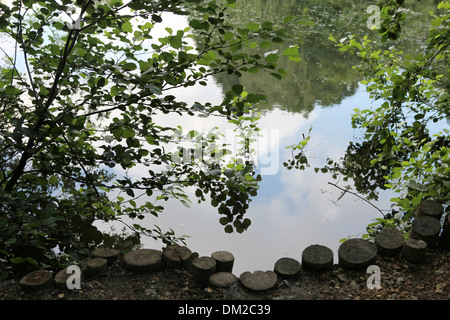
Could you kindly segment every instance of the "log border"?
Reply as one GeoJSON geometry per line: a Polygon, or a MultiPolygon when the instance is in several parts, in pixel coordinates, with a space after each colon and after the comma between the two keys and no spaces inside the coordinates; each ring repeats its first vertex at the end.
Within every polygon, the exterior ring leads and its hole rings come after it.
{"type": "MultiPolygon", "coordinates": [[[[234,263],[234,257],[232,253],[224,250],[218,251],[214,251],[209,257],[205,256],[198,258],[198,253],[190,251],[188,247],[183,247],[184,253],[188,252],[192,253],[189,258],[181,259],[179,267],[186,269],[201,286],[214,285],[209,278],[213,275],[224,271],[230,273],[234,263]],[[192,270],[194,261],[203,260],[213,261],[214,267],[207,270],[192,270]],[[220,267],[221,263],[226,265],[220,267]]],[[[162,262],[164,254],[165,247],[160,250],[147,248],[140,248],[126,253],[119,259],[117,258],[121,255],[112,254],[107,264],[106,259],[98,257],[97,252],[93,251],[92,258],[105,260],[106,268],[109,268],[111,264],[121,262],[125,268],[137,273],[146,272],[158,272],[165,269],[169,269],[175,267],[162,262]],[[159,257],[149,265],[134,265],[130,266],[125,263],[124,259],[127,255],[136,253],[140,251],[145,252],[152,252],[159,257]]],[[[363,244],[359,248],[363,250],[370,250],[370,259],[362,263],[341,263],[340,260],[337,264],[327,263],[324,267],[320,264],[316,267],[307,263],[299,263],[301,269],[312,269],[316,271],[321,271],[328,270],[337,265],[344,269],[364,268],[373,263],[377,256],[385,256],[387,253],[379,248],[375,237],[373,242],[359,238],[353,238],[341,243],[338,250],[338,253],[343,246],[348,246],[350,241],[352,245],[359,244],[363,244]],[[375,254],[372,258],[372,250],[375,250],[375,254]]],[[[426,251],[430,248],[424,240],[415,238],[413,233],[403,240],[403,246],[397,250],[398,244],[398,240],[393,248],[388,247],[388,249],[393,249],[398,256],[412,263],[422,263],[426,258],[426,251]]],[[[445,250],[450,249],[450,212],[443,214],[444,220],[438,244],[439,247],[445,250]]],[[[329,260],[329,252],[334,252],[327,247],[319,244],[314,244],[305,248],[300,256],[301,259],[305,251],[315,246],[321,248],[324,255],[320,261],[325,260],[329,260]]],[[[52,276],[47,283],[61,287],[61,281],[54,281],[56,277],[52,272],[43,270],[35,270],[21,278],[24,280],[34,272],[49,272],[52,276]]],[[[283,276],[274,271],[263,271],[256,270],[252,272],[248,271],[241,274],[256,274],[269,272],[277,277],[277,281],[283,276]]],[[[32,286],[29,288],[24,286],[23,290],[35,289],[40,290],[38,285],[36,289],[32,286]]],[[[419,217],[424,217],[423,211],[417,210],[419,217]]],[[[275,263],[283,259],[296,259],[288,257],[281,257],[275,263]]],[[[114,251],[108,251],[108,253],[117,253],[114,251]]],[[[42,288],[48,287],[45,284],[42,288]]],[[[431,215],[425,215],[427,218],[431,215]]]]}

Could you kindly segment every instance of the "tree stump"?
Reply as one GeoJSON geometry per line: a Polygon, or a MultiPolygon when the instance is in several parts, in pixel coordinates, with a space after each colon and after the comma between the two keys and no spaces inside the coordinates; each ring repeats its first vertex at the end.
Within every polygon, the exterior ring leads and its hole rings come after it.
{"type": "Polygon", "coordinates": [[[113,262],[119,259],[120,255],[120,251],[116,249],[97,248],[91,252],[92,257],[97,258],[103,258],[107,260],[108,264],[108,266],[111,266],[113,262]]]}
{"type": "Polygon", "coordinates": [[[416,213],[415,218],[421,217],[424,216],[429,216],[434,218],[438,220],[440,220],[442,215],[444,211],[442,204],[434,200],[423,200],[419,205],[416,210],[416,213]]]}
{"type": "Polygon", "coordinates": [[[332,250],[325,246],[320,245],[316,244],[317,245],[312,245],[306,248],[302,253],[302,263],[303,267],[307,269],[320,270],[326,270],[332,268],[333,264],[333,254],[332,250]]]}
{"type": "Polygon", "coordinates": [[[444,222],[442,232],[438,243],[440,247],[447,249],[450,249],[450,214],[447,214],[444,220],[444,222]]]}
{"type": "Polygon", "coordinates": [[[67,268],[65,268],[61,270],[55,275],[54,281],[57,287],[60,288],[65,288],[67,280],[67,279],[72,275],[67,273],[67,268]]]}
{"type": "Polygon", "coordinates": [[[213,286],[221,288],[225,288],[229,287],[235,283],[236,281],[236,276],[229,272],[219,272],[212,274],[209,279],[210,284],[213,286]]]}
{"type": "Polygon", "coordinates": [[[95,258],[88,260],[86,263],[86,274],[91,277],[91,276],[95,276],[101,274],[106,274],[108,271],[108,263],[107,259],[103,258],[95,258]]]}
{"type": "Polygon", "coordinates": [[[439,236],[441,229],[440,221],[435,218],[428,216],[420,216],[422,217],[415,218],[413,222],[412,222],[410,234],[411,237],[420,239],[426,242],[428,247],[435,247],[439,239],[439,236]]]}
{"type": "Polygon", "coordinates": [[[231,273],[233,268],[234,261],[234,257],[230,252],[226,251],[216,251],[211,254],[211,256],[215,261],[216,259],[216,272],[226,272],[231,273]]]}
{"type": "Polygon", "coordinates": [[[284,257],[276,261],[275,265],[274,266],[274,272],[279,276],[283,278],[294,278],[298,276],[301,268],[301,263],[296,260],[292,258],[284,257]]]}
{"type": "Polygon", "coordinates": [[[400,252],[403,246],[404,236],[400,230],[393,228],[385,228],[375,237],[375,243],[380,254],[381,255],[389,257],[393,257],[400,252]]]}
{"type": "Polygon", "coordinates": [[[123,260],[125,267],[134,272],[139,273],[153,271],[160,271],[162,264],[162,252],[158,250],[150,249],[136,249],[138,250],[131,251],[123,255],[123,260]]]}
{"type": "Polygon", "coordinates": [[[170,245],[163,249],[162,258],[165,266],[168,268],[175,268],[180,269],[182,268],[189,269],[190,265],[192,261],[192,253],[190,249],[184,246],[174,245],[170,245]]]}
{"type": "Polygon", "coordinates": [[[267,271],[263,272],[258,270],[253,273],[249,272],[245,272],[240,275],[240,280],[244,287],[251,290],[256,291],[264,291],[270,289],[274,287],[278,279],[276,273],[272,271],[267,271]]]}
{"type": "Polygon", "coordinates": [[[354,238],[356,239],[350,239],[346,241],[341,244],[338,250],[339,265],[344,268],[349,269],[357,269],[364,268],[368,266],[373,263],[375,259],[377,254],[377,250],[376,246],[372,243],[368,241],[361,239],[354,238]]]}
{"type": "Polygon", "coordinates": [[[404,240],[403,249],[403,254],[406,259],[410,262],[417,263],[423,262],[425,260],[425,256],[427,247],[427,243],[425,241],[415,238],[410,237],[404,240]]]}
{"type": "Polygon", "coordinates": [[[53,277],[51,271],[42,270],[38,270],[30,273],[21,278],[19,284],[22,290],[29,292],[34,292],[45,288],[49,286],[53,283],[53,277]]]}
{"type": "Polygon", "coordinates": [[[216,262],[213,258],[204,256],[194,259],[192,262],[190,271],[193,276],[194,280],[201,285],[205,286],[209,284],[209,279],[211,275],[215,273],[216,267],[216,262]]]}

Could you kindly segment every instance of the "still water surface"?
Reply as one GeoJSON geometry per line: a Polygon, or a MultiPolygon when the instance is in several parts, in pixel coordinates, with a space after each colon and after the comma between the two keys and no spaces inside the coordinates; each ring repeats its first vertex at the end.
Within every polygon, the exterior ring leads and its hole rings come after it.
{"type": "MultiPolygon", "coordinates": [[[[330,174],[315,173],[313,168],[324,163],[327,157],[338,160],[344,153],[349,141],[354,140],[359,134],[351,128],[350,119],[353,109],[375,106],[365,89],[359,82],[351,67],[357,62],[355,58],[342,55],[327,38],[330,30],[336,32],[338,37],[356,28],[363,29],[365,24],[359,20],[359,26],[351,22],[360,14],[354,10],[365,10],[364,5],[357,8],[341,6],[339,11],[326,15],[323,11],[327,1],[318,1],[312,6],[317,12],[315,29],[304,33],[300,45],[303,60],[299,64],[282,66],[291,74],[281,81],[259,75],[252,78],[245,76],[240,80],[220,77],[211,79],[207,87],[196,87],[170,93],[187,102],[204,101],[220,104],[223,92],[238,81],[250,90],[266,92],[267,104],[256,107],[263,113],[259,125],[264,135],[260,143],[262,147],[258,160],[260,170],[268,166],[272,168],[272,173],[263,175],[258,194],[251,203],[246,215],[253,222],[244,234],[226,234],[218,221],[220,217],[216,208],[210,206],[208,202],[198,205],[192,192],[193,203],[189,209],[175,200],[162,203],[166,211],[157,218],[149,217],[140,223],[150,228],[155,224],[166,230],[173,229],[178,236],[189,235],[186,241],[188,247],[203,256],[218,250],[231,251],[236,258],[233,273],[240,275],[243,271],[272,270],[275,262],[282,257],[291,257],[300,261],[302,252],[308,245],[319,244],[327,246],[335,252],[335,263],[340,239],[361,236],[372,219],[380,217],[379,211],[351,194],[347,194],[338,201],[341,191],[327,182],[339,183],[343,187],[346,183],[333,179],[330,174]],[[307,149],[311,168],[303,171],[288,170],[281,164],[291,155],[286,146],[298,143],[303,134],[307,133],[312,126],[312,136],[307,149]]],[[[176,116],[164,116],[159,119],[159,124],[181,124],[185,130],[195,129],[205,131],[216,126],[226,133],[233,127],[220,119],[180,118],[176,116]]],[[[164,20],[174,29],[181,29],[188,25],[187,19],[167,15],[164,20]]],[[[376,204],[380,209],[389,209],[391,195],[383,192],[376,204]]],[[[142,238],[144,247],[161,248],[163,244],[150,239],[142,238]]],[[[279,16],[289,5],[301,10],[309,1],[301,1],[302,5],[286,4],[279,8],[279,16]]],[[[139,172],[139,166],[128,174],[139,176],[147,171],[139,172]]],[[[276,1],[263,1],[273,11],[276,1]]],[[[235,20],[246,19],[236,14],[235,20]]],[[[257,5],[252,10],[259,10],[257,5]]]]}

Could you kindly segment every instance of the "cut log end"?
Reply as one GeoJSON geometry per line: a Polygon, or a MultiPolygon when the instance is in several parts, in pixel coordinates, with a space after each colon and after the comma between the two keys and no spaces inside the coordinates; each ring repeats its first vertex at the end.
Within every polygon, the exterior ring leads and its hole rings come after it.
{"type": "Polygon", "coordinates": [[[356,239],[350,239],[346,241],[341,244],[338,250],[339,265],[344,268],[349,269],[357,269],[364,268],[368,266],[373,263],[375,259],[377,254],[377,250],[376,246],[372,243],[368,241],[361,239],[354,238],[356,239]]]}
{"type": "Polygon", "coordinates": [[[404,240],[403,249],[403,254],[406,260],[413,263],[420,263],[424,261],[425,261],[426,256],[427,244],[425,241],[415,238],[410,237],[404,240]]]}
{"type": "Polygon", "coordinates": [[[419,205],[416,210],[416,218],[418,217],[425,216],[429,216],[434,218],[438,220],[440,220],[442,215],[444,211],[442,204],[434,200],[423,200],[419,205]]]}
{"type": "Polygon", "coordinates": [[[126,268],[132,271],[137,273],[153,271],[160,271],[162,264],[162,252],[158,250],[150,249],[136,249],[138,250],[131,251],[127,253],[123,256],[123,261],[126,268]]]}
{"type": "Polygon", "coordinates": [[[107,260],[109,266],[115,261],[120,259],[120,251],[116,249],[96,248],[91,252],[91,256],[95,258],[103,258],[107,260]]]}
{"type": "Polygon", "coordinates": [[[274,272],[279,276],[283,278],[294,278],[298,276],[301,269],[301,265],[300,262],[295,259],[286,257],[278,259],[274,266],[274,272]]]}
{"type": "Polygon", "coordinates": [[[320,245],[316,245],[312,245],[306,248],[302,253],[302,263],[303,267],[307,269],[318,270],[325,270],[333,268],[333,254],[332,250],[325,246],[320,245]]]}
{"type": "Polygon", "coordinates": [[[393,228],[385,228],[376,236],[375,241],[378,251],[381,255],[389,257],[393,257],[400,252],[403,246],[404,236],[400,230],[393,228]]]}
{"type": "Polygon", "coordinates": [[[53,283],[53,276],[50,271],[42,270],[38,270],[30,273],[21,278],[19,284],[22,290],[28,292],[32,292],[37,291],[43,289],[47,287],[53,283]]]}
{"type": "Polygon", "coordinates": [[[166,247],[163,251],[162,257],[164,264],[167,268],[177,268],[181,269],[182,268],[189,269],[193,258],[193,255],[190,249],[184,246],[175,245],[171,245],[166,247]]]}
{"type": "Polygon", "coordinates": [[[234,261],[235,261],[234,257],[230,252],[226,251],[216,251],[211,254],[211,256],[215,261],[216,259],[216,272],[226,272],[231,273],[233,268],[234,261]]]}
{"type": "Polygon", "coordinates": [[[440,221],[432,217],[428,216],[422,216],[415,218],[413,222],[412,222],[410,234],[411,237],[420,239],[426,242],[428,247],[435,247],[439,239],[439,236],[441,229],[440,221]]]}
{"type": "Polygon", "coordinates": [[[278,279],[276,273],[272,271],[259,271],[259,270],[252,273],[250,272],[245,272],[240,275],[240,280],[244,287],[251,290],[256,291],[263,291],[268,290],[274,287],[278,279]]]}
{"type": "Polygon", "coordinates": [[[222,288],[227,288],[233,285],[236,281],[236,276],[228,272],[218,272],[213,274],[212,274],[209,279],[210,284],[215,287],[222,288]]]}
{"type": "Polygon", "coordinates": [[[88,276],[94,276],[102,274],[106,274],[108,270],[108,263],[107,259],[103,258],[95,258],[88,260],[86,263],[86,272],[88,276]]]}
{"type": "Polygon", "coordinates": [[[204,256],[194,259],[191,265],[191,270],[190,270],[194,280],[201,285],[208,285],[210,276],[214,274],[216,269],[216,262],[213,258],[204,256]]]}

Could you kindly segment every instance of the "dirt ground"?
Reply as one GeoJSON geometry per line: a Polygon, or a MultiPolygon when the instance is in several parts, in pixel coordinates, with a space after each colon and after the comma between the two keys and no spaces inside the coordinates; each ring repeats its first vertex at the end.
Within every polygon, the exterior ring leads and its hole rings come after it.
{"type": "Polygon", "coordinates": [[[330,270],[321,272],[302,270],[297,278],[291,279],[283,279],[279,277],[277,283],[274,288],[261,292],[255,292],[244,288],[238,279],[230,288],[200,287],[192,278],[189,272],[183,270],[171,269],[153,273],[135,274],[124,269],[118,261],[110,267],[108,273],[97,277],[83,280],[79,290],[70,290],[66,288],[57,288],[53,286],[34,293],[23,292],[20,288],[18,280],[7,280],[0,282],[0,300],[450,300],[450,252],[438,249],[428,251],[426,261],[421,264],[408,263],[402,256],[391,258],[377,257],[375,264],[380,267],[381,275],[380,289],[369,289],[366,282],[371,275],[364,270],[347,270],[340,268],[336,265],[330,270]]]}

